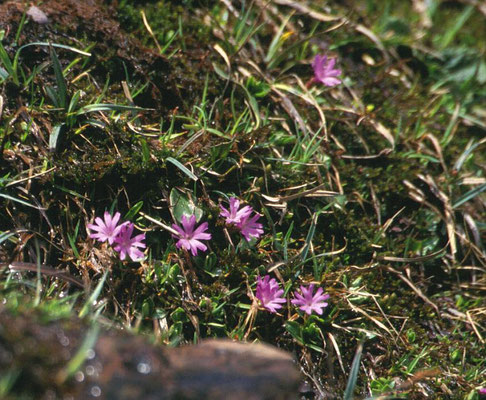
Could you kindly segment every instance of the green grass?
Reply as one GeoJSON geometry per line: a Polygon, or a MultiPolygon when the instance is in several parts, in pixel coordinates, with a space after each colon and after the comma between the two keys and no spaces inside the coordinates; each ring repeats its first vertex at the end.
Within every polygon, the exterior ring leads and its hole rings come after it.
{"type": "MultiPolygon", "coordinates": [[[[120,2],[115,18],[127,32],[115,29],[111,40],[99,41],[104,31],[94,23],[75,33],[54,24],[51,44],[37,40],[35,23],[26,18],[10,21],[10,31],[2,31],[0,49],[0,238],[2,263],[27,262],[31,267],[16,272],[6,266],[0,276],[0,295],[14,314],[33,308],[52,318],[104,318],[151,337],[159,345],[174,346],[210,337],[269,342],[294,353],[315,396],[329,392],[340,398],[425,398],[478,399],[477,388],[486,386],[486,288],[485,217],[486,47],[481,32],[486,16],[467,2],[428,1],[423,11],[412,8],[412,2],[390,1],[334,2],[298,2],[291,6],[241,1],[205,1],[120,2]],[[106,210],[117,211],[146,233],[147,259],[138,263],[118,260],[112,248],[89,239],[86,225],[106,210]],[[257,275],[276,277],[289,300],[301,284],[315,283],[332,296],[323,316],[307,316],[286,305],[278,315],[267,312],[253,300],[257,275]],[[168,227],[186,211],[209,223],[212,236],[207,253],[193,257],[177,249],[168,227]],[[249,243],[223,225],[218,204],[226,204],[233,195],[260,212],[265,235],[249,243]],[[311,62],[324,46],[337,60],[343,83],[333,88],[307,84],[313,77],[311,62]],[[45,272],[48,265],[84,282],[84,289],[45,272]]],[[[0,378],[0,395],[16,397],[18,371],[11,371],[0,378]]],[[[84,360],[83,346],[76,359],[66,366],[65,377],[73,375],[84,360]]],[[[97,338],[95,328],[86,335],[86,346],[97,338]]]]}

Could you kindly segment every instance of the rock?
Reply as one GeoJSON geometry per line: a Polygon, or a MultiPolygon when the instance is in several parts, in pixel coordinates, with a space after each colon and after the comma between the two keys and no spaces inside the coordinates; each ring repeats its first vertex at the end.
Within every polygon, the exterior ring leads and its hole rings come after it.
{"type": "Polygon", "coordinates": [[[74,358],[93,330],[80,320],[74,319],[41,323],[43,317],[34,312],[13,315],[4,309],[0,309],[0,377],[14,371],[10,398],[33,396],[37,399],[98,399],[129,400],[136,399],[153,400],[190,399],[281,400],[297,398],[300,376],[290,354],[271,346],[263,344],[247,344],[226,339],[207,339],[197,345],[172,348],[150,345],[141,337],[117,330],[100,330],[95,344],[76,373],[68,374],[74,358]]]}

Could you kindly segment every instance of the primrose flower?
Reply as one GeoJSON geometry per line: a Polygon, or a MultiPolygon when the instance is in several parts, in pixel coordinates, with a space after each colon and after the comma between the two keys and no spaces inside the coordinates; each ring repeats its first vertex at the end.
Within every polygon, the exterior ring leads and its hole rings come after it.
{"type": "Polygon", "coordinates": [[[270,275],[266,275],[264,278],[258,277],[257,280],[256,295],[257,299],[261,302],[262,306],[272,313],[276,313],[278,309],[282,308],[281,303],[285,303],[286,301],[282,296],[284,292],[282,289],[280,289],[278,284],[274,278],[270,279],[270,275]]]}
{"type": "Polygon", "coordinates": [[[252,237],[257,238],[263,234],[263,227],[261,223],[255,222],[260,218],[260,214],[256,214],[251,217],[249,215],[236,224],[236,226],[241,232],[247,241],[250,241],[252,237]]]}
{"type": "Polygon", "coordinates": [[[104,222],[100,217],[96,217],[95,220],[96,224],[88,224],[87,226],[91,231],[95,231],[89,233],[89,237],[97,240],[101,242],[109,241],[110,246],[115,241],[118,234],[126,222],[119,225],[117,225],[120,218],[120,213],[116,212],[113,217],[105,210],[104,217],[104,222]]]}
{"type": "Polygon", "coordinates": [[[226,218],[226,225],[236,224],[240,223],[242,220],[247,218],[251,214],[253,210],[251,206],[245,206],[239,210],[240,202],[237,198],[231,197],[230,200],[230,204],[229,211],[220,204],[221,211],[220,215],[226,218]]]}
{"type": "Polygon", "coordinates": [[[179,234],[172,237],[179,239],[175,246],[178,248],[184,247],[186,250],[190,250],[193,256],[197,255],[198,250],[206,251],[208,247],[199,240],[211,240],[211,233],[204,233],[208,228],[208,223],[204,222],[195,229],[196,219],[195,214],[187,218],[184,214],[181,219],[182,227],[172,223],[173,230],[174,228],[179,234]]]}
{"type": "Polygon", "coordinates": [[[290,302],[309,315],[311,315],[313,311],[320,315],[324,312],[321,310],[329,305],[324,301],[331,297],[327,294],[323,295],[323,288],[318,288],[314,296],[314,289],[314,284],[312,284],[307,288],[301,285],[300,288],[301,294],[297,292],[293,293],[295,298],[290,302]]]}
{"type": "Polygon", "coordinates": [[[142,241],[145,240],[145,233],[132,237],[133,230],[134,228],[134,224],[129,222],[124,223],[115,239],[114,249],[120,253],[120,259],[123,260],[125,259],[127,255],[134,261],[140,260],[144,258],[144,253],[138,249],[147,247],[142,241]]]}
{"type": "Polygon", "coordinates": [[[317,54],[314,59],[312,65],[314,72],[314,76],[313,81],[317,81],[322,83],[326,86],[335,86],[341,83],[341,80],[335,77],[341,74],[341,70],[334,68],[336,62],[336,58],[328,58],[327,55],[321,55],[317,54]]]}

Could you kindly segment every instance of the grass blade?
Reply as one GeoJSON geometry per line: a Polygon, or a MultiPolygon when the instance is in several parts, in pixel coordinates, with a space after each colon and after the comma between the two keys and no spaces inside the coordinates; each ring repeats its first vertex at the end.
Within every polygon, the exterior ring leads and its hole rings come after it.
{"type": "Polygon", "coordinates": [[[27,47],[32,46],[46,46],[65,49],[85,56],[91,56],[91,53],[85,52],[83,51],[70,46],[60,44],[44,42],[31,42],[20,47],[18,51],[17,50],[16,58],[18,58],[17,54],[19,54],[21,50],[22,50],[27,47]]]}
{"type": "Polygon", "coordinates": [[[352,363],[350,374],[344,394],[343,400],[353,400],[353,395],[357,380],[363,348],[363,342],[360,342],[356,351],[355,356],[352,363]]]}
{"type": "Polygon", "coordinates": [[[0,45],[0,61],[6,69],[1,68],[0,75],[4,80],[9,76],[11,76],[14,81],[15,85],[19,85],[18,77],[15,69],[5,49],[2,44],[1,42],[0,45]]]}
{"type": "Polygon", "coordinates": [[[166,161],[171,163],[179,169],[190,178],[195,181],[199,180],[197,179],[199,178],[190,171],[190,170],[177,160],[171,157],[168,157],[167,156],[166,161]]]}
{"type": "Polygon", "coordinates": [[[132,207],[130,209],[126,214],[124,217],[124,220],[131,220],[135,217],[142,207],[143,205],[143,201],[139,201],[132,207]]]}
{"type": "Polygon", "coordinates": [[[57,95],[59,106],[64,109],[67,110],[68,97],[67,86],[66,82],[63,75],[63,71],[58,57],[53,47],[50,45],[50,54],[56,79],[57,87],[57,95]]]}
{"type": "Polygon", "coordinates": [[[467,192],[456,201],[452,206],[453,210],[454,209],[460,206],[475,197],[481,193],[486,190],[486,184],[482,184],[482,185],[476,187],[467,192]]]}
{"type": "Polygon", "coordinates": [[[129,106],[113,104],[101,103],[96,104],[91,104],[83,107],[79,109],[77,113],[78,115],[85,114],[90,112],[109,111],[146,111],[151,109],[149,109],[133,106],[129,106]]]}
{"type": "Polygon", "coordinates": [[[447,48],[454,39],[463,26],[471,16],[475,10],[475,8],[473,5],[469,5],[469,6],[465,8],[461,15],[457,18],[456,22],[452,28],[447,30],[442,39],[440,43],[440,48],[443,49],[447,48]]]}
{"type": "Polygon", "coordinates": [[[87,315],[91,308],[94,302],[96,301],[100,294],[103,287],[109,271],[107,268],[100,281],[93,292],[88,299],[81,310],[78,317],[82,318],[87,315]]]}
{"type": "Polygon", "coordinates": [[[86,359],[90,350],[95,346],[98,337],[99,331],[99,326],[95,323],[92,328],[88,332],[79,349],[72,359],[70,360],[65,369],[61,370],[57,378],[58,382],[64,382],[72,376],[79,370],[86,359]]]}
{"type": "Polygon", "coordinates": [[[39,207],[31,204],[27,202],[16,198],[6,194],[0,193],[0,197],[2,197],[8,200],[14,201],[23,205],[36,209],[41,209],[45,210],[45,208],[39,207]]]}
{"type": "Polygon", "coordinates": [[[1,234],[0,235],[0,244],[7,240],[9,238],[17,234],[17,232],[5,232],[1,234]]]}

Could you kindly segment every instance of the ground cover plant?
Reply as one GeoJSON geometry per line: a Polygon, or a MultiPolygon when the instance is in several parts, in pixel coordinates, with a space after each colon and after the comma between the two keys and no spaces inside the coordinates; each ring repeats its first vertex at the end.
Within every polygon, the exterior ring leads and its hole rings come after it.
{"type": "MultiPolygon", "coordinates": [[[[46,0],[33,7],[17,0],[0,4],[0,262],[0,298],[12,314],[41,309],[42,321],[80,316],[90,323],[128,329],[162,346],[175,346],[209,337],[268,342],[293,353],[302,373],[301,398],[410,398],[479,399],[486,384],[486,159],[486,9],[480,1],[244,1],[240,0],[70,1],[46,0]]],[[[33,398],[42,384],[61,397],[63,384],[21,379],[34,375],[27,365],[0,376],[0,395],[7,398],[33,398]]],[[[71,369],[81,368],[83,357],[71,369]]]]}

